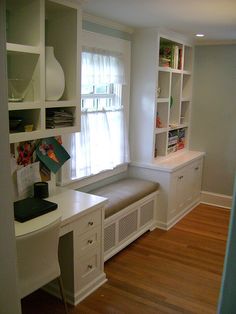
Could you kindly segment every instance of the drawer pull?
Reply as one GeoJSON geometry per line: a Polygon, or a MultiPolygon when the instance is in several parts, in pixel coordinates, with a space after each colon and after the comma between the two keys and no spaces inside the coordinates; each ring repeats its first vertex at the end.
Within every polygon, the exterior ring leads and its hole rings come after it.
{"type": "Polygon", "coordinates": [[[93,242],[94,241],[90,239],[89,241],[88,239],[88,244],[92,244],[93,242]]]}
{"type": "Polygon", "coordinates": [[[182,179],[183,179],[183,175],[182,175],[177,178],[182,179]]]}
{"type": "Polygon", "coordinates": [[[88,266],[88,269],[92,269],[93,267],[90,263],[88,266]]]}
{"type": "Polygon", "coordinates": [[[195,167],[195,170],[199,170],[199,167],[195,167]]]}
{"type": "Polygon", "coordinates": [[[88,224],[89,226],[93,226],[93,221],[89,221],[88,224]]]}

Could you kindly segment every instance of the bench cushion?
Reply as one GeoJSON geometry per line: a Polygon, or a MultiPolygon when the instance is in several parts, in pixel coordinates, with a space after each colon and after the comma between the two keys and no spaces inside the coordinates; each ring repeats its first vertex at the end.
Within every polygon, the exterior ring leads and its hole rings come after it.
{"type": "Polygon", "coordinates": [[[108,198],[108,203],[106,207],[105,214],[105,219],[112,215],[116,213],[122,209],[133,203],[159,189],[159,185],[157,182],[153,182],[141,179],[131,178],[125,178],[97,189],[90,191],[89,193],[108,198]]]}

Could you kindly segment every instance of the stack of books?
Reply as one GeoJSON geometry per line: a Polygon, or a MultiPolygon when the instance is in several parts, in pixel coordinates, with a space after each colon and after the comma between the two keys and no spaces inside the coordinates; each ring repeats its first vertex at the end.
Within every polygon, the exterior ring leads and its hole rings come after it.
{"type": "Polygon", "coordinates": [[[73,114],[70,112],[66,111],[63,109],[47,109],[46,114],[46,128],[58,128],[62,127],[73,126],[73,114]]]}
{"type": "Polygon", "coordinates": [[[182,48],[179,46],[171,42],[164,42],[160,44],[160,51],[159,62],[159,66],[164,67],[170,67],[174,69],[182,69],[182,48]]]}
{"type": "Polygon", "coordinates": [[[178,135],[178,130],[172,130],[174,131],[170,131],[168,135],[168,153],[174,152],[177,151],[178,135]]]}

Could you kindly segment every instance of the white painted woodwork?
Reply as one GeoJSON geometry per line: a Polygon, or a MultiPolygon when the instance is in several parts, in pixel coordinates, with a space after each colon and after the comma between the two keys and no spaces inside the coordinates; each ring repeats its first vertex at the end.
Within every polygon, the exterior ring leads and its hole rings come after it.
{"type": "Polygon", "coordinates": [[[151,28],[153,29],[139,29],[134,32],[134,36],[132,54],[132,73],[130,129],[131,160],[137,162],[155,162],[156,159],[160,159],[169,155],[168,150],[168,135],[170,131],[185,128],[185,149],[188,148],[188,130],[190,126],[192,72],[192,61],[193,49],[189,40],[182,35],[163,31],[151,28]],[[182,48],[182,65],[181,69],[177,69],[159,66],[159,48],[161,39],[167,40],[182,48]],[[156,119],[157,111],[162,123],[163,128],[157,128],[156,123],[156,119]],[[171,95],[175,101],[174,105],[171,108],[170,99],[171,95]],[[160,88],[160,93],[158,96],[158,88],[160,88]],[[154,155],[157,150],[157,156],[154,155]]]}
{"type": "Polygon", "coordinates": [[[152,193],[133,203],[121,210],[116,213],[105,219],[104,228],[104,260],[106,261],[139,237],[140,236],[147,231],[155,229],[156,225],[157,213],[157,206],[159,199],[159,190],[152,193]]]}
{"type": "MultiPolygon", "coordinates": [[[[57,218],[61,216],[60,242],[59,247],[59,257],[65,291],[68,302],[75,305],[96,289],[106,281],[106,276],[104,272],[104,207],[106,203],[106,198],[77,191],[58,188],[56,194],[46,199],[58,204],[58,208],[51,212],[28,221],[21,223],[15,221],[15,231],[16,237],[28,233],[32,232],[49,224],[57,218]]],[[[60,293],[57,286],[52,283],[46,287],[46,290],[60,297],[60,293]]]]}
{"type": "Polygon", "coordinates": [[[163,229],[167,230],[171,227],[178,221],[197,204],[200,202],[201,185],[202,167],[204,153],[189,151],[184,151],[168,158],[158,163],[141,163],[133,162],[129,168],[129,174],[141,178],[159,182],[160,184],[160,192],[157,204],[157,227],[163,229]]]}
{"type": "Polygon", "coordinates": [[[33,93],[27,94],[23,102],[15,103],[9,103],[9,112],[11,116],[24,118],[24,124],[34,124],[34,130],[31,132],[11,132],[10,137],[11,143],[58,135],[80,131],[80,63],[82,19],[80,5],[75,1],[36,0],[23,2],[15,0],[11,1],[7,0],[7,44],[8,78],[22,78],[28,81],[32,79],[33,89],[33,93]],[[55,102],[45,102],[45,46],[53,46],[56,58],[62,66],[65,77],[66,85],[65,90],[61,99],[55,102]],[[46,129],[46,110],[49,108],[61,108],[69,111],[73,113],[73,126],[51,129],[46,129]]]}
{"type": "Polygon", "coordinates": [[[160,193],[157,206],[157,226],[167,230],[187,213],[195,205],[200,201],[202,163],[204,153],[189,151],[188,148],[191,113],[192,85],[192,69],[193,49],[191,41],[183,35],[151,28],[149,29],[140,29],[134,32],[132,63],[132,70],[133,82],[131,92],[130,138],[131,150],[131,165],[129,169],[129,175],[160,182],[160,193]],[[160,66],[159,59],[159,49],[161,40],[167,40],[182,49],[182,59],[181,66],[175,68],[160,66]],[[185,128],[185,147],[172,153],[168,143],[170,131],[178,129],[185,128]],[[157,127],[156,122],[157,111],[162,123],[162,127],[157,127]],[[171,106],[171,95],[175,104],[171,106]]]}

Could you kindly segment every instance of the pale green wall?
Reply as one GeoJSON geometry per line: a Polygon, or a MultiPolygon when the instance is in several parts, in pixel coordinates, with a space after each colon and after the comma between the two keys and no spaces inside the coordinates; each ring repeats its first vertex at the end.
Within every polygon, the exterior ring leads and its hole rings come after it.
{"type": "Polygon", "coordinates": [[[203,174],[203,181],[202,190],[227,195],[232,195],[234,176],[236,169],[236,45],[217,45],[215,46],[199,46],[195,48],[194,76],[193,93],[192,124],[190,147],[192,149],[206,152],[203,174]]]}
{"type": "Polygon", "coordinates": [[[235,178],[233,204],[231,214],[229,228],[228,240],[227,243],[225,259],[223,275],[220,295],[218,307],[218,314],[230,314],[236,313],[236,287],[235,283],[236,273],[236,262],[235,264],[236,258],[236,176],[235,178]]]}

